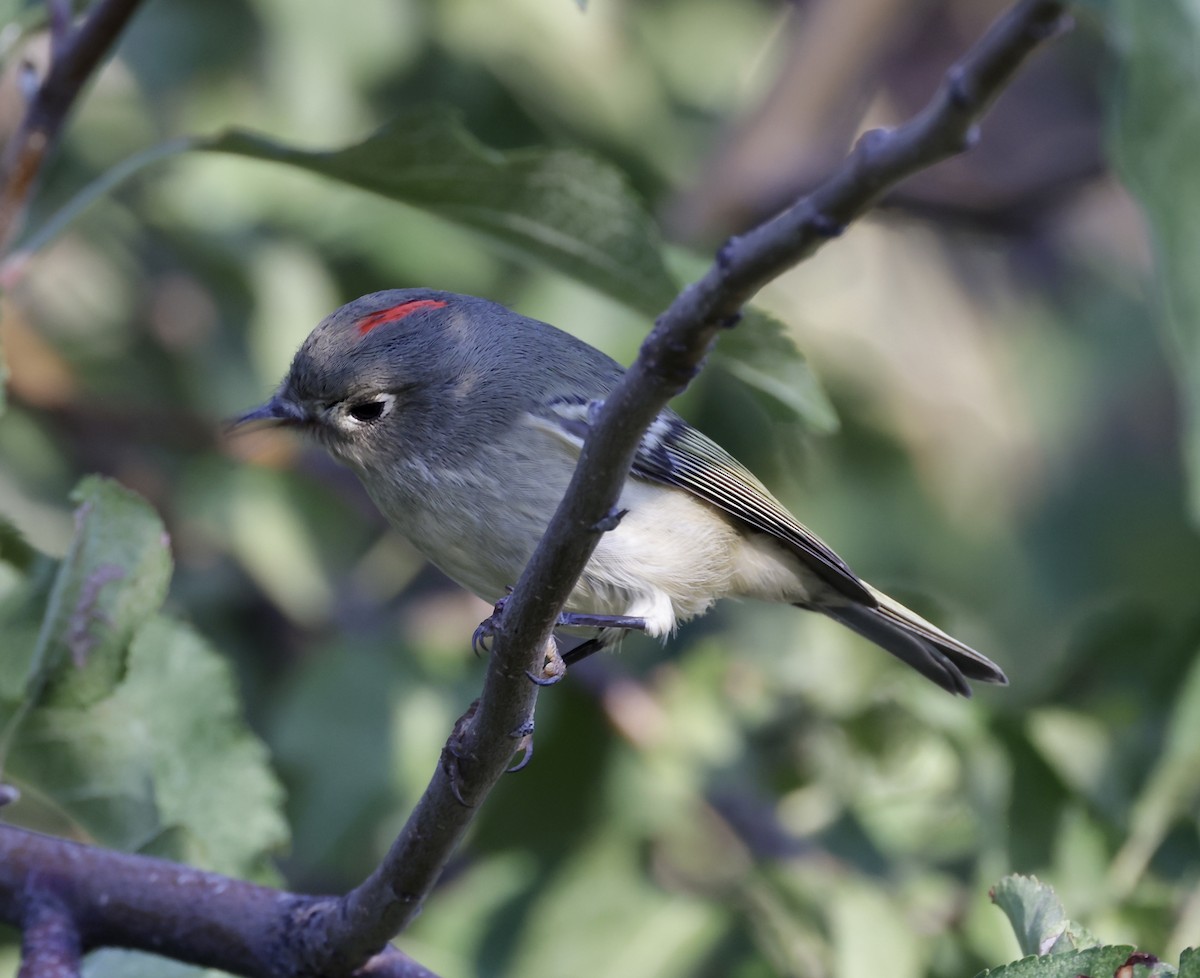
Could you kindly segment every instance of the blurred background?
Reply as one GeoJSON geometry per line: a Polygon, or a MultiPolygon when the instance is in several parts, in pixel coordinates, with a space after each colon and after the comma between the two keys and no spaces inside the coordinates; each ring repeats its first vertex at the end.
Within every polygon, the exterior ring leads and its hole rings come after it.
{"type": "MultiPolygon", "coordinates": [[[[1036,56],[987,119],[976,149],[905,184],[876,212],[761,294],[824,388],[833,411],[786,412],[730,369],[705,373],[677,407],[750,466],[860,573],[998,661],[1013,683],[957,701],[834,624],[784,608],[725,604],[663,647],[637,638],[579,667],[540,699],[536,757],[527,771],[504,779],[402,948],[443,976],[962,976],[1017,957],[1016,942],[986,892],[1006,872],[1033,873],[1055,885],[1069,912],[1108,942],[1130,942],[1170,958],[1200,939],[1200,671],[1200,547],[1188,515],[1180,417],[1145,222],[1110,168],[1122,54],[1106,4],[1081,7],[1075,31],[1036,56]]],[[[346,890],[370,871],[425,786],[452,723],[477,693],[484,670],[468,641],[487,608],[428,567],[384,525],[352,478],[307,446],[268,432],[226,441],[220,423],[265,398],[306,333],[330,310],[363,292],[420,285],[483,295],[565,328],[629,363],[651,317],[566,275],[517,259],[467,228],[316,175],[235,156],[191,152],[145,168],[100,200],[29,261],[6,267],[0,338],[10,378],[0,429],[0,510],[36,548],[62,555],[72,534],[70,490],[88,472],[106,473],[149,499],[170,531],[175,568],[168,604],[231,661],[247,717],[285,788],[291,846],[277,855],[282,880],[297,890],[346,890]]],[[[577,146],[618,166],[657,222],[684,279],[726,237],[760,220],[825,175],[864,128],[899,123],[927,101],[944,70],[1005,6],[992,0],[590,0],[357,0],[162,0],[145,6],[74,115],[28,219],[29,232],[118,162],[170,139],[242,126],[307,149],[343,147],[414,107],[445,106],[487,147],[577,146]]],[[[36,5],[8,4],[0,132],[17,124],[19,63],[46,57],[36,5]]],[[[12,820],[63,831],[63,821],[15,807],[12,820]]]]}

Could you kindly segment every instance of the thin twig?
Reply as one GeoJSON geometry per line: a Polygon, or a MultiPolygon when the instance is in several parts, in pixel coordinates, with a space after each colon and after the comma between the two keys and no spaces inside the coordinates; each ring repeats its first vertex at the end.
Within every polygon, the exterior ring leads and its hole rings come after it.
{"type": "Polygon", "coordinates": [[[45,78],[34,94],[23,118],[0,158],[0,254],[6,253],[17,233],[35,183],[81,89],[106,55],[142,0],[100,0],[80,27],[72,31],[63,22],[62,3],[51,4],[52,62],[45,78]]]}

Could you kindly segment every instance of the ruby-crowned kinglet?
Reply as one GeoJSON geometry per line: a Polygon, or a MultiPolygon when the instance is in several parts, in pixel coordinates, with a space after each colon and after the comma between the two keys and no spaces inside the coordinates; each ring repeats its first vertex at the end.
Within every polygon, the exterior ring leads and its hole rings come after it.
{"type": "MultiPolygon", "coordinates": [[[[460,584],[491,603],[499,600],[520,575],[568,486],[591,416],[624,372],[617,362],[577,338],[487,300],[425,289],[374,292],[338,309],[315,328],[295,356],[288,375],[268,402],[234,422],[270,422],[304,430],[356,472],[385,516],[422,554],[460,584]]],[[[725,451],[669,410],[662,412],[643,437],[618,505],[625,515],[600,540],[567,603],[568,610],[592,616],[634,618],[653,636],[667,636],[678,623],[703,613],[719,598],[755,598],[822,612],[877,644],[952,693],[970,695],[967,679],[1006,684],[998,666],[861,580],[828,546],[793,517],[750,472],[725,451]]],[[[612,644],[620,635],[618,628],[602,628],[598,644],[612,644]]]]}

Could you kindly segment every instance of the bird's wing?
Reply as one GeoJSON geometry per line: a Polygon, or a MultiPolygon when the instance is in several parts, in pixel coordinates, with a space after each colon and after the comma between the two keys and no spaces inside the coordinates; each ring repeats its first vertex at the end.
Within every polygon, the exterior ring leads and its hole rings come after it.
{"type": "MultiPolygon", "coordinates": [[[[773,536],[818,576],[842,594],[870,608],[879,604],[876,596],[829,546],[798,521],[749,470],[721,447],[670,411],[664,411],[651,425],[640,443],[630,472],[636,477],[678,487],[717,507],[753,529],[773,536]]],[[[550,402],[542,418],[560,427],[560,433],[580,445],[592,418],[601,402],[563,396],[550,402]]]]}

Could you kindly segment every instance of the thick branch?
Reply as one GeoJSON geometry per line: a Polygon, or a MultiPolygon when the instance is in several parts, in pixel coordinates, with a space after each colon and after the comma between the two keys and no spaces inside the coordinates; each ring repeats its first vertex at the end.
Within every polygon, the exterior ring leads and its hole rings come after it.
{"type": "MultiPolygon", "coordinates": [[[[1064,3],[1022,0],[996,23],[979,43],[951,69],[929,105],[914,119],[892,132],[869,132],[828,180],[774,219],[727,243],[703,278],[684,290],[658,321],[635,362],[606,401],[589,434],[568,491],[509,600],[498,630],[479,707],[460,738],[462,793],[473,805],[482,800],[503,772],[512,753],[511,735],[530,719],[537,694],[524,673],[538,671],[556,619],[600,537],[604,517],[613,510],[640,438],[653,419],[695,374],[719,331],[736,323],[742,305],[765,284],[805,258],[907,176],[966,149],[973,141],[974,125],[1030,52],[1065,26],[1064,3]]],[[[384,862],[366,883],[348,897],[340,942],[367,947],[394,933],[415,915],[474,814],[458,803],[444,771],[438,771],[384,862]]]]}
{"type": "MultiPolygon", "coordinates": [[[[99,947],[119,947],[142,950],[255,978],[331,974],[326,967],[327,951],[297,937],[314,932],[313,922],[338,907],[337,898],[297,895],[198,870],[161,859],[118,853],[0,825],[0,920],[22,928],[26,963],[35,958],[44,965],[99,947]]],[[[382,941],[356,963],[363,965],[358,973],[383,978],[437,978],[431,972],[382,941]]],[[[39,978],[56,972],[29,970],[39,978]]]]}
{"type": "Polygon", "coordinates": [[[79,92],[115,42],[142,0],[100,0],[78,29],[70,33],[60,3],[51,6],[52,60],[49,72],[31,99],[25,115],[0,158],[0,253],[6,251],[16,233],[37,178],[79,92]]]}

